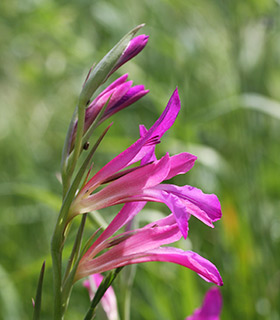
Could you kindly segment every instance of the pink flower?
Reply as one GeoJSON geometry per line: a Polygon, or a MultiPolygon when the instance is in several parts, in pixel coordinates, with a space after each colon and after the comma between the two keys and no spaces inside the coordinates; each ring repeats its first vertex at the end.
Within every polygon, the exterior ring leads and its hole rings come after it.
{"type": "Polygon", "coordinates": [[[191,215],[196,217],[209,226],[213,227],[213,222],[217,221],[221,216],[221,210],[218,198],[213,194],[205,194],[199,189],[189,186],[180,187],[169,184],[162,184],[163,181],[168,180],[177,175],[186,173],[192,168],[196,159],[194,155],[187,153],[183,153],[172,156],[168,154],[157,160],[154,154],[155,145],[160,142],[160,139],[163,135],[173,124],[177,116],[180,109],[180,101],[178,93],[176,88],[165,109],[160,117],[150,129],[146,130],[144,126],[140,126],[140,133],[141,137],[131,146],[108,163],[92,177],[80,191],[73,203],[70,212],[69,220],[76,215],[123,203],[139,201],[146,201],[161,202],[167,205],[174,215],[180,230],[186,239],[188,231],[188,221],[191,215]],[[141,165],[128,169],[130,165],[141,160],[141,165]],[[103,184],[108,184],[102,189],[94,193],[95,190],[103,184]]]}
{"type": "Polygon", "coordinates": [[[150,36],[143,34],[135,37],[131,40],[121,56],[113,69],[110,74],[114,73],[115,71],[125,63],[137,55],[143,50],[146,45],[150,36]]]}
{"type": "Polygon", "coordinates": [[[182,236],[173,214],[145,226],[139,229],[128,231],[112,237],[111,236],[128,222],[142,209],[145,204],[144,202],[132,202],[126,204],[101,235],[97,239],[87,251],[81,259],[76,273],[75,280],[78,280],[92,274],[100,273],[127,265],[152,261],[166,261],[184,266],[196,272],[205,280],[219,285],[223,284],[221,277],[217,269],[213,264],[196,253],[191,251],[184,251],[177,248],[163,246],[179,240],[182,236]]]}
{"type": "Polygon", "coordinates": [[[222,279],[216,267],[210,262],[194,252],[166,246],[181,239],[182,235],[187,236],[189,215],[194,215],[204,222],[211,226],[213,221],[219,219],[221,214],[219,201],[215,195],[207,195],[195,188],[187,186],[179,187],[168,184],[161,184],[163,180],[168,180],[176,175],[185,173],[191,169],[194,164],[196,157],[188,153],[183,153],[173,156],[166,155],[157,160],[154,154],[155,147],[163,135],[173,124],[178,114],[180,107],[180,102],[177,90],[175,90],[164,111],[160,117],[148,131],[144,126],[140,126],[140,139],[119,155],[108,163],[91,178],[80,191],[70,209],[71,214],[69,219],[79,214],[122,203],[126,203],[106,229],[95,241],[81,259],[76,273],[75,281],[92,274],[100,273],[130,264],[154,261],[164,261],[178,264],[186,267],[194,271],[207,281],[222,285],[222,279]],[[173,213],[166,217],[139,229],[126,231],[118,235],[113,235],[137,215],[148,201],[164,202],[173,213]],[[140,165],[132,168],[127,168],[136,161],[141,161],[140,165]],[[100,186],[107,184],[103,189],[94,193],[100,186]]]}
{"type": "MultiPolygon", "coordinates": [[[[117,302],[115,293],[112,287],[113,286],[110,286],[105,293],[101,300],[101,304],[107,316],[108,320],[117,320],[119,319],[117,307],[117,302]]],[[[84,288],[85,286],[88,290],[91,301],[92,300],[97,290],[103,279],[103,276],[100,274],[91,274],[88,279],[83,282],[84,288]]]]}
{"type": "Polygon", "coordinates": [[[219,320],[222,307],[222,297],[220,292],[218,288],[214,287],[213,286],[206,294],[201,308],[195,310],[195,312],[190,316],[185,319],[187,320],[219,320]]]}
{"type": "MultiPolygon", "coordinates": [[[[116,80],[97,96],[91,103],[86,110],[85,119],[84,129],[84,133],[86,132],[97,117],[104,106],[108,103],[105,111],[99,122],[99,124],[114,114],[132,104],[138,100],[149,92],[149,90],[145,90],[144,86],[140,85],[132,86],[133,82],[131,81],[127,81],[128,75],[127,73],[116,80]]],[[[74,126],[72,136],[71,143],[72,149],[75,139],[77,126],[77,122],[74,126]]]]}

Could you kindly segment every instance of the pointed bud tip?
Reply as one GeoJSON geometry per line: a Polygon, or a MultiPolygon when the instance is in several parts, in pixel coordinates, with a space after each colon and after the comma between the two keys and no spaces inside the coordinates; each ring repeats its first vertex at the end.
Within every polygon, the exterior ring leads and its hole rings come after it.
{"type": "Polygon", "coordinates": [[[175,101],[175,103],[179,104],[180,107],[181,102],[180,104],[180,99],[178,89],[178,87],[176,87],[172,95],[172,97],[175,101]]]}
{"type": "Polygon", "coordinates": [[[139,30],[145,26],[144,22],[143,24],[141,24],[137,26],[130,31],[130,34],[136,34],[139,30]]]}
{"type": "Polygon", "coordinates": [[[135,27],[139,29],[136,30],[138,30],[144,27],[145,25],[145,23],[143,23],[135,27]]]}

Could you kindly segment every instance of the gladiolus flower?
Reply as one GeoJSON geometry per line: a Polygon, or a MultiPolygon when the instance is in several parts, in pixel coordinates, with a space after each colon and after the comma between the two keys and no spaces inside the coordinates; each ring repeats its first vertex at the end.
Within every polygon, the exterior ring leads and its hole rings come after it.
{"type": "Polygon", "coordinates": [[[178,225],[184,237],[187,238],[188,228],[188,221],[191,215],[193,215],[209,226],[213,227],[213,222],[217,221],[221,216],[221,210],[218,198],[212,194],[205,194],[200,190],[190,186],[186,186],[180,187],[168,184],[161,184],[162,181],[168,180],[177,175],[186,173],[192,168],[196,159],[194,155],[187,153],[183,153],[172,156],[167,154],[157,161],[153,153],[155,145],[160,142],[160,139],[163,135],[173,124],[177,116],[180,109],[180,102],[178,93],[176,89],[170,99],[164,111],[160,117],[148,131],[142,125],[140,128],[141,138],[97,172],[86,184],[80,191],[73,203],[70,212],[69,220],[76,215],[123,203],[139,201],[146,201],[161,202],[166,204],[175,216],[178,225]],[[141,166],[119,171],[140,160],[141,160],[141,166]],[[109,183],[103,189],[95,193],[96,188],[105,183],[109,183]]]}
{"type": "Polygon", "coordinates": [[[223,284],[221,277],[217,269],[213,264],[196,253],[191,251],[184,251],[180,249],[172,247],[165,247],[164,245],[178,241],[182,236],[173,214],[149,224],[142,228],[128,231],[113,237],[110,237],[135,216],[143,207],[146,203],[136,202],[126,204],[101,235],[97,239],[87,251],[82,258],[79,263],[75,278],[77,280],[96,273],[100,273],[127,265],[152,261],[166,261],[184,266],[194,271],[205,280],[219,285],[223,284]],[[108,251],[102,253],[103,249],[108,251]]]}
{"type": "Polygon", "coordinates": [[[219,320],[222,307],[222,297],[220,292],[218,288],[214,287],[213,286],[206,294],[203,303],[202,307],[194,311],[193,315],[192,315],[186,318],[185,320],[219,320]]]}
{"type": "MultiPolygon", "coordinates": [[[[140,85],[132,86],[133,82],[131,81],[127,81],[128,75],[127,73],[116,80],[103,91],[94,99],[86,110],[85,116],[84,133],[86,132],[97,117],[101,111],[103,107],[107,104],[106,108],[103,115],[99,121],[99,124],[114,114],[123,109],[127,107],[137,101],[149,92],[149,90],[145,90],[144,86],[140,85]]],[[[71,142],[72,148],[73,148],[75,137],[76,135],[77,123],[76,123],[73,130],[71,142]]]]}

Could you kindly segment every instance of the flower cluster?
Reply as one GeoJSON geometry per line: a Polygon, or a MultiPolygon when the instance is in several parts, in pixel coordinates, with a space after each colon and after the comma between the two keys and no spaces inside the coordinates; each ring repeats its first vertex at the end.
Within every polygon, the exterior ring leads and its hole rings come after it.
{"type": "Polygon", "coordinates": [[[179,240],[182,236],[187,237],[189,219],[192,214],[206,224],[212,227],[214,222],[221,217],[220,203],[214,194],[205,194],[200,190],[190,186],[179,187],[171,184],[162,184],[163,181],[168,180],[177,175],[186,173],[193,167],[196,157],[188,153],[183,153],[172,156],[167,154],[157,161],[154,153],[155,147],[163,135],[173,124],[180,109],[180,101],[177,89],[176,89],[161,116],[149,130],[140,125],[141,138],[108,163],[91,178],[79,192],[70,209],[70,219],[76,215],[122,203],[125,204],[107,228],[91,246],[81,260],[76,275],[77,280],[93,273],[102,272],[126,265],[150,261],[167,261],[182,265],[193,270],[205,279],[218,285],[222,285],[222,280],[215,266],[207,260],[193,252],[180,250],[176,248],[163,246],[179,240]],[[146,226],[140,229],[128,231],[111,238],[118,230],[126,224],[143,208],[147,201],[164,202],[172,212],[169,216],[146,226]],[[128,167],[139,160],[140,164],[131,168],[128,167]],[[104,185],[103,189],[93,193],[97,188],[104,185]],[[102,253],[104,249],[110,249],[102,253]]]}
{"type": "MultiPolygon", "coordinates": [[[[70,207],[68,219],[70,220],[77,215],[124,203],[123,207],[106,229],[89,248],[80,261],[75,278],[77,280],[89,275],[106,271],[126,265],[150,261],[167,261],[182,265],[193,270],[205,279],[218,285],[222,285],[222,280],[215,266],[207,260],[203,258],[196,253],[164,246],[179,240],[182,236],[186,239],[188,232],[188,222],[192,214],[208,226],[213,227],[213,223],[221,218],[221,210],[218,198],[213,194],[205,194],[197,188],[187,185],[181,187],[164,182],[179,174],[184,174],[192,168],[197,157],[186,152],[171,156],[167,154],[158,160],[155,155],[155,148],[166,131],[173,125],[181,107],[178,91],[176,88],[160,117],[148,131],[142,124],[140,128],[140,138],[96,173],[81,189],[70,207]],[[146,202],[162,202],[172,211],[169,216],[139,229],[129,231],[115,235],[123,226],[133,219],[136,214],[144,207],[146,202]],[[139,161],[139,165],[131,166],[139,161]]],[[[86,110],[84,131],[88,129],[103,107],[109,100],[104,113],[100,121],[104,120],[114,113],[129,105],[147,93],[143,86],[131,87],[132,82],[126,82],[127,74],[116,80],[95,99],[86,110]]],[[[128,56],[123,55],[118,66],[127,61],[136,51],[137,53],[144,47],[142,45],[136,50],[127,49],[128,56]]],[[[132,40],[133,46],[140,40],[147,40],[147,36],[143,35],[132,40]]]]}
{"type": "MultiPolygon", "coordinates": [[[[94,153],[110,126],[103,133],[89,150],[79,170],[77,166],[81,153],[89,148],[88,140],[98,126],[113,115],[137,101],[149,92],[143,85],[133,85],[132,81],[128,81],[128,75],[124,74],[115,80],[95,98],[91,98],[95,92],[119,67],[142,51],[148,40],[148,36],[144,35],[133,37],[142,25],[129,32],[89,73],[85,81],[68,131],[63,150],[61,166],[63,193],[63,203],[58,217],[51,244],[53,267],[54,291],[54,311],[55,319],[62,319],[67,307],[73,284],[80,279],[90,276],[86,286],[91,289],[91,296],[99,285],[99,288],[85,319],[91,319],[96,305],[100,299],[108,315],[110,311],[108,305],[116,305],[115,300],[108,300],[104,294],[111,284],[109,275],[100,285],[102,278],[101,273],[115,269],[115,276],[123,266],[153,261],[163,261],[181,265],[194,271],[205,280],[221,286],[223,281],[216,267],[209,261],[192,251],[185,251],[169,245],[188,236],[189,222],[190,217],[194,216],[208,226],[214,227],[213,223],[220,219],[222,214],[219,199],[213,194],[205,194],[201,190],[189,185],[179,186],[169,183],[169,180],[178,175],[186,174],[195,164],[196,156],[186,152],[173,155],[167,153],[158,160],[154,151],[164,135],[173,125],[179,113],[181,106],[178,90],[174,91],[161,115],[149,130],[143,125],[139,126],[140,135],[139,139],[110,161],[92,176],[90,167],[94,153]],[[124,205],[103,232],[95,231],[82,250],[81,248],[87,213],[122,204],[124,205]],[[148,202],[158,202],[166,205],[171,213],[167,216],[137,229],[128,228],[134,218],[148,202]],[[79,215],[83,215],[65,271],[62,267],[63,250],[72,219],[79,215]]],[[[117,317],[116,312],[107,317],[113,319],[117,317]]],[[[39,282],[39,291],[43,288],[39,282]]],[[[37,307],[40,303],[35,303],[35,311],[37,307]]]]}

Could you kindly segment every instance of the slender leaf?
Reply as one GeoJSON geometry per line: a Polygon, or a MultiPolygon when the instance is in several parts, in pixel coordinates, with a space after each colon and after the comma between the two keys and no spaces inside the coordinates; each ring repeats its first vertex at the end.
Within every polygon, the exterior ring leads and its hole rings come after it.
{"type": "Polygon", "coordinates": [[[40,318],[41,309],[42,293],[43,283],[45,267],[45,261],[44,261],[40,272],[37,289],[35,301],[33,317],[33,320],[39,320],[40,318]]]}
{"type": "Polygon", "coordinates": [[[84,319],[85,320],[92,320],[94,317],[95,310],[98,304],[107,290],[115,279],[116,277],[122,269],[124,267],[122,267],[115,269],[116,270],[110,272],[103,280],[99,286],[94,297],[92,301],[89,309],[84,319]]]}

